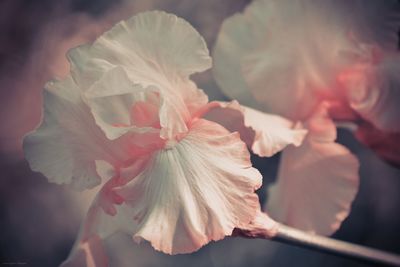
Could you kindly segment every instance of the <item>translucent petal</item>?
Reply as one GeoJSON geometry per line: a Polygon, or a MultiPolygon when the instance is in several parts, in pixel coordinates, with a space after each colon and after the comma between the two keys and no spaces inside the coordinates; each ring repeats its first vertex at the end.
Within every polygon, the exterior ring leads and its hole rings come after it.
{"type": "Polygon", "coordinates": [[[140,135],[153,134],[157,138],[160,134],[159,117],[159,111],[161,104],[159,97],[159,91],[153,87],[144,88],[140,85],[131,83],[124,70],[120,67],[116,67],[103,75],[101,79],[95,82],[85,93],[86,99],[89,106],[97,123],[109,139],[113,140],[129,132],[135,133],[138,139],[140,135]],[[138,111],[138,102],[142,106],[154,106],[152,115],[159,125],[143,125],[144,121],[137,122],[138,116],[144,112],[143,108],[138,111]],[[153,126],[157,126],[155,129],[153,126]]]}
{"type": "Polygon", "coordinates": [[[362,67],[354,68],[346,71],[346,75],[341,75],[341,80],[344,84],[346,88],[347,97],[349,104],[354,110],[380,130],[388,132],[400,132],[400,80],[399,76],[400,70],[400,58],[397,54],[386,57],[380,62],[362,67]]]}
{"type": "Polygon", "coordinates": [[[118,193],[125,198],[131,208],[132,232],[134,239],[138,241],[142,239],[148,240],[155,249],[171,254],[193,252],[212,240],[218,240],[230,235],[233,229],[247,224],[253,219],[259,206],[258,198],[254,191],[261,186],[261,176],[257,170],[252,168],[247,149],[237,134],[231,134],[224,128],[214,123],[200,119],[191,126],[191,130],[179,143],[171,144],[168,148],[155,153],[147,169],[121,189],[117,189],[118,193]]]}
{"type": "Polygon", "coordinates": [[[289,0],[261,0],[252,2],[243,13],[232,16],[223,23],[214,52],[214,75],[222,90],[230,97],[238,100],[242,103],[267,112],[275,113],[294,119],[305,119],[318,104],[320,98],[338,98],[336,79],[337,73],[354,61],[360,51],[359,42],[378,43],[387,43],[388,36],[393,44],[400,20],[394,8],[396,5],[395,1],[368,2],[355,0],[345,1],[322,1],[302,0],[293,2],[289,0]]]}
{"type": "MultiPolygon", "coordinates": [[[[318,96],[313,91],[320,91],[325,94],[326,89],[334,82],[335,72],[343,63],[342,51],[354,49],[346,34],[348,29],[336,20],[336,14],[332,14],[331,5],[325,1],[316,3],[309,1],[285,1],[255,1],[247,7],[243,14],[236,15],[224,21],[214,54],[216,79],[227,94],[246,104],[248,102],[241,99],[242,90],[249,90],[264,111],[280,114],[295,119],[304,118],[315,107],[318,96]],[[241,79],[237,84],[229,84],[228,76],[235,77],[234,81],[241,79]],[[229,62],[234,60],[236,64],[228,64],[229,62]],[[239,91],[234,96],[229,93],[239,91]],[[219,72],[226,74],[220,77],[219,72]]],[[[252,103],[248,103],[255,107],[252,103]]]]}
{"type": "Polygon", "coordinates": [[[106,73],[117,66],[123,67],[130,81],[143,87],[154,86],[159,90],[164,100],[160,113],[160,122],[162,127],[161,136],[165,138],[172,138],[176,135],[187,131],[185,123],[190,120],[190,107],[193,101],[198,102],[200,99],[203,105],[208,101],[206,97],[198,97],[201,93],[189,79],[189,75],[208,69],[211,65],[211,59],[204,40],[194,28],[187,22],[173,15],[157,11],[140,13],[125,21],[120,22],[94,42],[91,46],[83,46],[70,51],[69,56],[72,66],[72,75],[83,90],[87,90],[106,73]],[[167,117],[174,117],[168,120],[167,117]]]}
{"type": "Polygon", "coordinates": [[[327,116],[326,106],[322,105],[306,124],[310,132],[301,146],[297,148],[289,147],[283,151],[277,182],[269,188],[266,209],[269,215],[276,220],[300,229],[328,236],[338,229],[340,225],[350,212],[351,204],[357,192],[359,183],[358,168],[359,164],[355,156],[343,146],[334,142],[336,138],[336,129],[334,124],[327,116]]]}
{"type": "Polygon", "coordinates": [[[108,261],[107,255],[103,244],[99,237],[96,235],[79,245],[79,248],[64,262],[59,267],[105,267],[109,266],[108,261]]]}
{"type": "Polygon", "coordinates": [[[39,127],[34,131],[26,135],[24,139],[24,152],[32,170],[41,172],[52,182],[60,184],[71,184],[76,188],[80,190],[92,187],[100,183],[100,178],[96,173],[94,161],[98,159],[106,160],[112,164],[123,161],[128,158],[128,153],[127,148],[122,140],[109,141],[104,135],[100,128],[96,125],[88,107],[82,101],[80,92],[73,80],[69,77],[64,80],[48,84],[44,92],[44,105],[43,118],[39,127]]]}

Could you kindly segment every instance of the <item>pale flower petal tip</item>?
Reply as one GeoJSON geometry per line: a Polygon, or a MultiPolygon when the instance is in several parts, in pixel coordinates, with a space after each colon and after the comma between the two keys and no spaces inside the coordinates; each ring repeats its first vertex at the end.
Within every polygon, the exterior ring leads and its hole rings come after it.
{"type": "Polygon", "coordinates": [[[68,259],[61,264],[60,267],[108,267],[109,265],[108,257],[106,255],[104,245],[100,238],[96,234],[86,241],[80,244],[76,251],[71,254],[68,259]]]}
{"type": "Polygon", "coordinates": [[[357,194],[359,183],[359,163],[356,157],[345,147],[335,142],[336,136],[336,129],[333,122],[327,115],[327,104],[322,104],[305,124],[308,128],[309,133],[301,146],[288,148],[283,151],[277,182],[268,189],[268,200],[265,206],[267,212],[276,220],[297,228],[322,235],[329,235],[337,230],[350,211],[352,202],[357,194]]]}

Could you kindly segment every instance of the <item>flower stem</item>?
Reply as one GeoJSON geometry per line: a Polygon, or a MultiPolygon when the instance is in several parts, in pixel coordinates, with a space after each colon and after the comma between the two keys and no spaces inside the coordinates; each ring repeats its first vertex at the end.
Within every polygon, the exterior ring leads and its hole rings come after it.
{"type": "Polygon", "coordinates": [[[313,249],[319,251],[339,256],[350,258],[372,264],[378,264],[388,266],[400,266],[400,256],[375,249],[369,248],[330,238],[307,233],[281,224],[278,225],[276,235],[270,239],[275,240],[280,242],[313,249]]]}
{"type": "Polygon", "coordinates": [[[400,256],[398,255],[346,242],[305,232],[276,222],[265,214],[260,212],[252,222],[247,227],[234,230],[233,235],[242,236],[248,238],[259,238],[268,239],[284,243],[298,246],[303,248],[307,248],[335,255],[361,261],[376,266],[377,263],[381,266],[400,266],[400,256]]]}

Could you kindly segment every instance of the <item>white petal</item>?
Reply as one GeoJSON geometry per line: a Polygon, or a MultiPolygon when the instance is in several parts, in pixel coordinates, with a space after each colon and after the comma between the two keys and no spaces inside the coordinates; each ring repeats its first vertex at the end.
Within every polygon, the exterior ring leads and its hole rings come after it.
{"type": "Polygon", "coordinates": [[[61,264],[60,267],[105,267],[109,266],[108,259],[104,246],[104,245],[98,236],[92,236],[91,238],[84,242],[80,244],[78,248],[68,258],[68,259],[61,264]]]}
{"type": "MultiPolygon", "coordinates": [[[[127,76],[124,70],[120,67],[115,67],[103,75],[100,80],[96,81],[85,93],[88,104],[98,125],[104,132],[109,139],[113,140],[129,132],[133,132],[141,134],[149,133],[159,133],[159,130],[149,127],[141,127],[132,121],[132,109],[138,101],[146,103],[153,99],[148,99],[148,94],[159,94],[157,88],[144,88],[140,85],[132,83],[127,76]]],[[[158,100],[157,103],[148,103],[156,105],[155,116],[159,117],[159,112],[160,104],[158,100]]]]}
{"type": "MultiPolygon", "coordinates": [[[[305,119],[316,106],[321,97],[337,98],[339,94],[335,91],[337,74],[344,68],[353,62],[360,51],[350,34],[351,32],[362,42],[368,41],[374,43],[382,39],[372,33],[376,28],[382,28],[388,19],[376,12],[377,8],[384,14],[390,16],[390,7],[394,4],[366,3],[362,1],[343,1],[339,2],[302,0],[293,2],[289,0],[261,0],[252,2],[242,14],[237,14],[226,20],[222,26],[214,52],[214,74],[218,83],[227,95],[238,100],[242,103],[267,112],[275,113],[294,119],[305,119]]],[[[400,21],[397,17],[397,22],[389,24],[394,30],[400,21]]],[[[394,35],[396,31],[392,30],[390,35],[394,35]]]]}
{"type": "Polygon", "coordinates": [[[365,69],[348,76],[345,82],[347,96],[350,106],[364,118],[370,122],[380,130],[388,132],[400,132],[400,111],[399,107],[400,103],[400,55],[389,55],[376,65],[365,67],[365,69]]]}
{"type": "Polygon", "coordinates": [[[82,102],[80,92],[73,80],[70,77],[60,82],[50,83],[44,93],[44,103],[43,120],[39,128],[25,136],[23,145],[26,158],[31,166],[32,170],[41,172],[52,182],[60,184],[71,184],[76,188],[81,190],[86,188],[90,188],[100,183],[100,179],[97,174],[95,168],[94,160],[99,159],[107,160],[108,162],[113,163],[124,160],[127,155],[124,146],[120,144],[120,141],[110,142],[96,125],[88,107],[82,102]]]}
{"type": "Polygon", "coordinates": [[[342,221],[346,218],[350,211],[351,204],[357,192],[359,182],[358,169],[359,163],[353,154],[342,145],[334,142],[336,138],[336,129],[334,124],[327,116],[326,107],[322,106],[307,123],[309,133],[306,139],[299,148],[289,147],[283,151],[277,183],[269,188],[266,209],[269,215],[276,220],[300,229],[324,235],[329,235],[339,228],[342,221]]]}
{"type": "Polygon", "coordinates": [[[128,201],[131,207],[133,231],[133,236],[136,241],[143,239],[150,241],[154,248],[170,254],[182,253],[195,251],[212,240],[218,240],[231,233],[233,229],[247,224],[253,219],[259,206],[257,196],[254,192],[261,184],[261,177],[258,171],[252,167],[246,147],[237,134],[231,134],[225,129],[217,124],[204,120],[199,120],[192,125],[189,133],[179,143],[171,144],[169,148],[157,152],[146,170],[127,185],[117,191],[128,201]]]}
{"type": "Polygon", "coordinates": [[[245,23],[241,14],[236,14],[225,20],[222,25],[213,52],[213,75],[217,83],[225,95],[232,99],[236,99],[240,101],[241,104],[260,109],[260,106],[250,91],[242,74],[241,65],[240,61],[244,54],[251,49],[253,49],[253,39],[254,37],[247,24],[245,23]]]}
{"type": "Polygon", "coordinates": [[[400,4],[397,0],[374,1],[352,0],[354,1],[343,1],[341,12],[344,10],[343,14],[350,18],[353,26],[352,32],[356,34],[363,42],[377,44],[386,50],[397,51],[398,49],[398,30],[400,26],[400,4]],[[354,12],[355,9],[358,12],[354,12]]]}
{"type": "MultiPolygon", "coordinates": [[[[95,41],[92,46],[84,46],[70,51],[69,56],[72,66],[72,76],[85,91],[111,69],[117,66],[122,67],[131,81],[144,87],[153,86],[159,89],[166,105],[160,111],[160,122],[162,126],[161,136],[165,138],[173,138],[177,135],[187,132],[186,122],[190,120],[190,109],[193,105],[192,101],[198,102],[201,98],[204,104],[205,97],[196,98],[200,93],[196,86],[189,80],[189,75],[208,69],[211,65],[211,59],[204,40],[194,28],[187,22],[173,15],[157,11],[153,11],[140,14],[118,24],[95,41]],[[166,119],[166,117],[173,117],[173,119],[166,119]]],[[[121,133],[114,133],[114,137],[121,133]]]]}
{"type": "Polygon", "coordinates": [[[238,131],[241,137],[256,155],[269,157],[279,152],[289,145],[299,146],[308,132],[299,123],[295,123],[280,116],[264,113],[245,106],[240,106],[235,100],[229,103],[223,102],[211,102],[217,104],[217,107],[213,109],[206,114],[206,118],[219,123],[229,130],[232,131],[238,131]]]}
{"type": "Polygon", "coordinates": [[[103,69],[107,69],[106,65],[113,66],[122,66],[126,69],[133,81],[147,85],[159,85],[169,80],[172,84],[174,79],[181,77],[187,77],[196,72],[201,72],[211,67],[211,59],[205,41],[193,27],[184,20],[174,15],[158,11],[150,11],[141,13],[117,24],[109,31],[104,34],[90,46],[86,45],[73,49],[69,52],[69,57],[73,65],[74,78],[80,81],[80,75],[88,73],[83,67],[96,61],[94,65],[98,65],[103,69]]]}

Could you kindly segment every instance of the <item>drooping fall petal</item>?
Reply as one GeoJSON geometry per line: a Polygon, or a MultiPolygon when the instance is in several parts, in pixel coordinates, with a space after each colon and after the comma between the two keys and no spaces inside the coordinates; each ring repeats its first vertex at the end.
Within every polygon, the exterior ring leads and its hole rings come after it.
{"type": "Polygon", "coordinates": [[[351,204],[358,190],[359,179],[358,172],[358,161],[350,151],[343,146],[335,142],[336,136],[336,128],[332,121],[327,115],[327,107],[322,103],[306,124],[309,133],[301,146],[297,148],[288,146],[283,152],[277,182],[269,188],[266,209],[273,219],[303,230],[325,235],[329,235],[336,231],[342,222],[347,216],[350,210],[351,204]]]}
{"type": "Polygon", "coordinates": [[[191,130],[179,143],[173,144],[168,148],[154,154],[151,162],[146,169],[137,177],[117,191],[130,205],[132,215],[132,225],[137,225],[132,233],[135,240],[144,239],[150,241],[153,247],[166,253],[176,254],[195,251],[212,240],[219,240],[230,234],[235,227],[244,226],[252,220],[259,206],[257,196],[254,192],[261,184],[261,176],[257,170],[252,168],[248,152],[245,145],[240,139],[237,133],[230,134],[227,130],[215,123],[200,119],[191,126],[191,130]]]}

